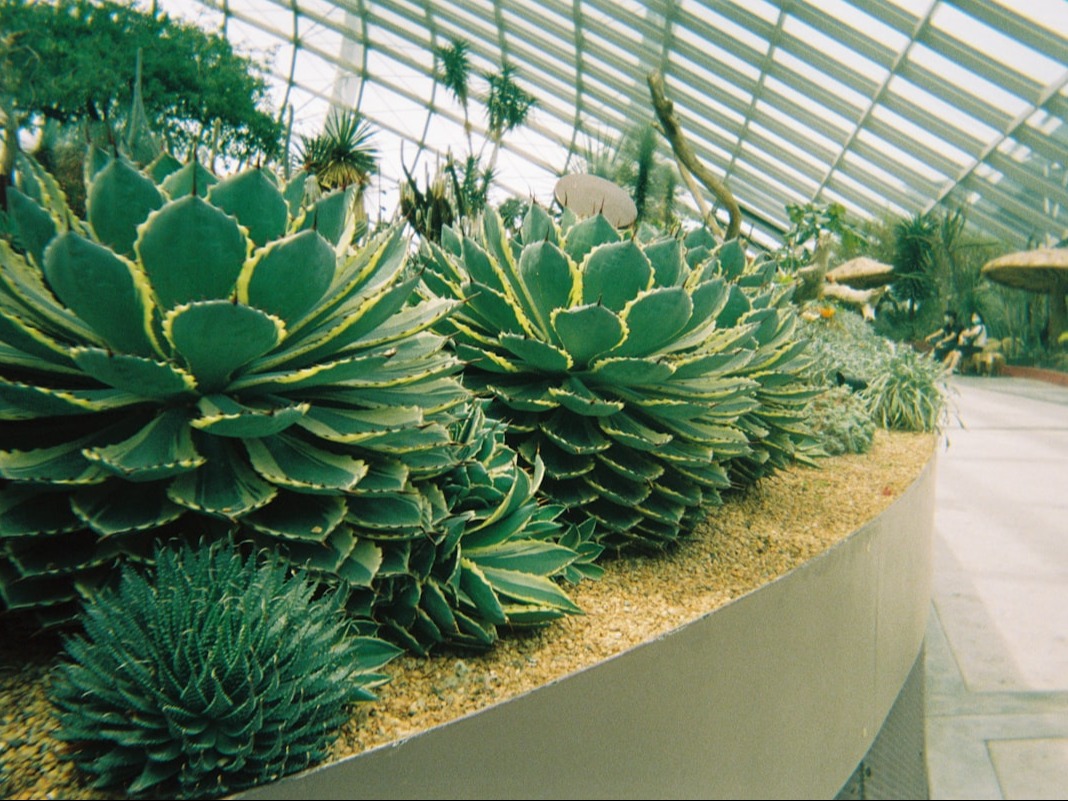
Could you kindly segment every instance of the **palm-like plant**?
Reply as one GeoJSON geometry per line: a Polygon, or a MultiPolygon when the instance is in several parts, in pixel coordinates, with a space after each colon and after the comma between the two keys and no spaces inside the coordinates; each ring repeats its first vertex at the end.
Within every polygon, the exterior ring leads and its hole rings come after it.
{"type": "Polygon", "coordinates": [[[929,212],[917,214],[897,222],[894,227],[894,248],[893,261],[896,278],[892,286],[893,293],[906,303],[910,317],[915,317],[919,304],[937,291],[934,273],[937,266],[937,256],[935,251],[938,246],[940,221],[937,215],[929,212]]]}
{"type": "Polygon", "coordinates": [[[530,112],[536,105],[536,99],[516,82],[517,68],[513,65],[505,63],[497,73],[485,72],[483,76],[488,85],[488,94],[486,104],[488,119],[488,129],[493,148],[489,162],[490,171],[495,167],[502,139],[504,134],[525,123],[530,112]]]}
{"type": "Polygon", "coordinates": [[[323,190],[343,189],[351,186],[366,187],[377,166],[377,150],[371,141],[374,132],[369,122],[354,110],[340,111],[335,109],[328,115],[323,131],[314,137],[302,137],[297,156],[302,169],[315,176],[323,190]]]}
{"type": "Polygon", "coordinates": [[[452,39],[448,45],[437,48],[435,52],[441,66],[435,77],[453,94],[462,107],[464,115],[464,128],[468,141],[468,153],[474,152],[471,141],[471,126],[469,118],[469,95],[470,73],[469,43],[462,39],[452,39]]]}
{"type": "Polygon", "coordinates": [[[314,176],[323,191],[353,188],[353,205],[358,235],[366,228],[366,212],[364,202],[364,193],[377,167],[378,155],[377,149],[371,142],[374,132],[369,122],[357,111],[332,109],[321,133],[312,137],[302,137],[297,150],[297,159],[301,169],[306,173],[314,176]]]}

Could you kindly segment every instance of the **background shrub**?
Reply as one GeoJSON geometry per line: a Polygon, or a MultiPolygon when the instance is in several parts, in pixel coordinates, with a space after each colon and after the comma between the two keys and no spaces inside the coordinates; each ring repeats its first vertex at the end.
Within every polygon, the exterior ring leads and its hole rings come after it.
{"type": "Polygon", "coordinates": [[[864,453],[870,449],[876,426],[865,400],[846,386],[829,388],[811,402],[809,424],[823,452],[830,456],[848,453],[864,453]]]}

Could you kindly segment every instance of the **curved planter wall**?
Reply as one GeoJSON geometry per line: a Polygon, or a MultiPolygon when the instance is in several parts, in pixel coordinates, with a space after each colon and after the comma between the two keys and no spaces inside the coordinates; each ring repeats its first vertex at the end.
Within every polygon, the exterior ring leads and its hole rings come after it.
{"type": "Polygon", "coordinates": [[[933,458],[912,486],[883,513],[830,550],[788,574],[683,627],[604,662],[497,705],[410,738],[241,794],[244,799],[299,798],[833,798],[868,751],[921,651],[930,599],[935,472],[933,458]]]}

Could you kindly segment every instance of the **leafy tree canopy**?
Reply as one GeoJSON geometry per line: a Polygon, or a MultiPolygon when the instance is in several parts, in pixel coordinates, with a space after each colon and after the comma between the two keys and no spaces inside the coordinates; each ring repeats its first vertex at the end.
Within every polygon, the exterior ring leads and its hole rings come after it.
{"type": "Polygon", "coordinates": [[[281,124],[264,108],[268,97],[265,68],[250,58],[236,54],[224,36],[205,32],[196,26],[139,9],[135,4],[97,0],[55,0],[51,2],[0,0],[0,37],[5,73],[0,80],[0,91],[20,128],[39,124],[47,118],[64,124],[105,120],[118,123],[130,110],[138,49],[143,52],[142,87],[145,109],[155,131],[164,137],[171,151],[181,155],[197,142],[212,146],[219,154],[242,161],[261,156],[268,159],[276,156],[281,138],[281,124]]]}

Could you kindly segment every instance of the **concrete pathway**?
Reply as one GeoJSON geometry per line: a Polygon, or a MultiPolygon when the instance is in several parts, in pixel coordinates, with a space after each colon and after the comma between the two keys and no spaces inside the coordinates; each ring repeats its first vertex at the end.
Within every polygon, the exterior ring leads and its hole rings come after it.
{"type": "Polygon", "coordinates": [[[926,745],[931,799],[1068,799],[1068,388],[1029,379],[954,377],[953,414],[938,455],[934,550],[933,602],[926,643],[926,745]]]}

